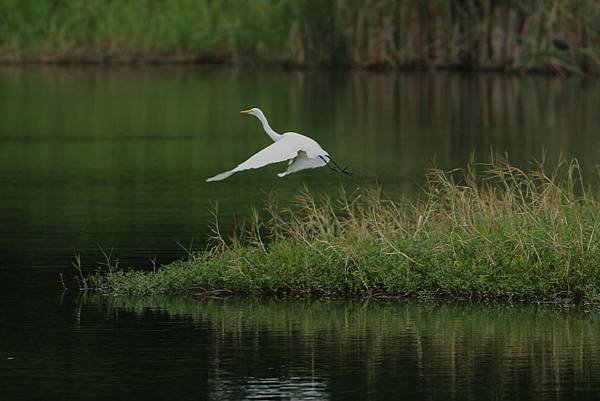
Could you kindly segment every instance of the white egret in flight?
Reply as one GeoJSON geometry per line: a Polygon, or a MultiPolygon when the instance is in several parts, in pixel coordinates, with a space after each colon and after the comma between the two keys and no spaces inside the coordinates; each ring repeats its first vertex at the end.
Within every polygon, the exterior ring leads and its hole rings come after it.
{"type": "Polygon", "coordinates": [[[258,108],[254,108],[241,111],[240,114],[248,114],[257,117],[261,122],[266,133],[274,142],[231,170],[221,173],[206,180],[208,182],[223,180],[240,171],[260,168],[273,163],[288,161],[288,167],[286,171],[278,174],[279,178],[301,170],[327,166],[334,171],[346,174],[351,174],[344,168],[340,168],[331,157],[317,142],[310,138],[300,134],[292,132],[287,132],[283,134],[279,134],[272,129],[262,111],[258,108]]]}

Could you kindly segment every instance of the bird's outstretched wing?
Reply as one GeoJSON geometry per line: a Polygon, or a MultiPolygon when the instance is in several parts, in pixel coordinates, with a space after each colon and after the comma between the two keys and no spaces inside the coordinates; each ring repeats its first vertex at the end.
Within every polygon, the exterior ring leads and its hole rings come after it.
{"type": "Polygon", "coordinates": [[[250,169],[256,169],[270,164],[284,161],[295,158],[299,151],[284,140],[279,140],[258,152],[242,163],[233,169],[222,173],[207,179],[206,182],[219,181],[225,179],[237,172],[250,169]]]}
{"type": "Polygon", "coordinates": [[[283,177],[301,170],[322,167],[326,165],[326,162],[321,158],[308,158],[306,151],[299,151],[297,157],[291,161],[286,171],[278,174],[279,177],[283,177]]]}

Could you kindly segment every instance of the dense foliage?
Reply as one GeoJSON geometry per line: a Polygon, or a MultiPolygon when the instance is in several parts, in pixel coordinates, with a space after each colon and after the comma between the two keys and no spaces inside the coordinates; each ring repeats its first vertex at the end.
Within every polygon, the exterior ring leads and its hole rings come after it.
{"type": "Polygon", "coordinates": [[[242,2],[234,0],[122,0],[118,1],[98,0],[1,0],[0,5],[0,59],[6,62],[40,61],[45,62],[232,62],[371,67],[461,67],[493,69],[532,69],[580,72],[600,72],[600,3],[595,0],[511,0],[499,2],[488,0],[449,1],[445,0],[257,0],[242,2]]]}

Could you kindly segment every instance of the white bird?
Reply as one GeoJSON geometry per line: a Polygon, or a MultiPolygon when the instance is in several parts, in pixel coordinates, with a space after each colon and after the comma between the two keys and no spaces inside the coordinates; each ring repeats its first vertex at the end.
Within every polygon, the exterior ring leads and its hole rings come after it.
{"type": "Polygon", "coordinates": [[[279,178],[301,170],[327,166],[334,171],[346,174],[350,174],[346,169],[342,169],[335,163],[331,157],[317,142],[310,138],[294,132],[287,132],[283,134],[279,134],[272,129],[262,111],[258,108],[252,108],[252,109],[240,111],[240,114],[246,114],[255,116],[260,120],[266,133],[274,142],[231,170],[221,173],[206,180],[208,182],[223,180],[240,171],[260,168],[273,163],[289,161],[287,171],[278,174],[279,178]],[[333,167],[328,163],[333,163],[333,167]]]}

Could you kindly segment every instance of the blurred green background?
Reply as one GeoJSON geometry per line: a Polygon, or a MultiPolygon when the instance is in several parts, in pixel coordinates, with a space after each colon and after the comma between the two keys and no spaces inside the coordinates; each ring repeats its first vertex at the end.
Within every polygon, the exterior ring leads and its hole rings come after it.
{"type": "Polygon", "coordinates": [[[365,67],[470,68],[513,70],[537,70],[580,73],[600,72],[600,3],[596,0],[468,0],[458,1],[436,0],[266,0],[239,1],[233,0],[34,0],[0,0],[0,60],[6,63],[41,62],[101,62],[105,63],[192,62],[270,64],[310,66],[315,65],[365,67]]]}

